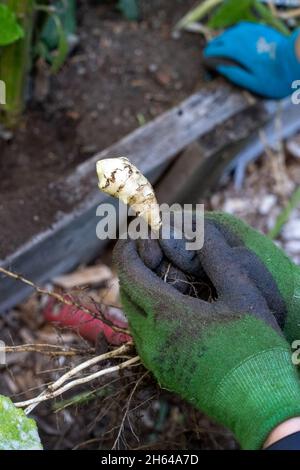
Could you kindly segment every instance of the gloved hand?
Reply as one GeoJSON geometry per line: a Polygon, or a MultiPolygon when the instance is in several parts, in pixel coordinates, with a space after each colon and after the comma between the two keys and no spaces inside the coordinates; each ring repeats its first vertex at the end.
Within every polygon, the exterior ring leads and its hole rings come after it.
{"type": "MultiPolygon", "coordinates": [[[[145,366],[152,371],[162,387],[175,392],[219,422],[232,430],[243,448],[252,449],[259,448],[273,428],[286,419],[300,415],[300,387],[296,371],[291,361],[291,352],[263,296],[237,261],[234,251],[213,223],[207,222],[205,230],[205,243],[199,254],[201,264],[217,290],[218,298],[212,303],[184,295],[149,269],[141,258],[135,241],[123,240],[118,242],[114,254],[120,281],[122,303],[126,313],[138,352],[145,366]]],[[[156,240],[146,242],[154,247],[153,253],[159,263],[161,252],[156,240]]],[[[153,268],[157,263],[150,259],[153,268]]]]}
{"type": "Polygon", "coordinates": [[[285,36],[271,27],[249,22],[241,22],[211,41],[204,51],[204,61],[235,84],[268,98],[281,99],[293,93],[292,85],[293,81],[298,80],[300,75],[300,61],[296,55],[296,40],[300,33],[299,29],[290,36],[285,36]],[[223,64],[224,60],[233,62],[233,65],[223,64]]]}
{"type": "Polygon", "coordinates": [[[295,340],[300,338],[300,267],[293,263],[287,255],[268,238],[251,227],[240,219],[226,213],[208,212],[205,219],[212,221],[215,225],[221,231],[227,242],[232,247],[254,284],[259,288],[267,302],[270,309],[276,317],[278,323],[283,330],[285,336],[290,344],[295,340]]]}

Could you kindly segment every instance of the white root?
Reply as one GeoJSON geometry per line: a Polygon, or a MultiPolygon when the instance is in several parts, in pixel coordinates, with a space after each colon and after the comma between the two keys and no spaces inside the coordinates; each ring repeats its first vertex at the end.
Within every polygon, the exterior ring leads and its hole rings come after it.
{"type": "Polygon", "coordinates": [[[117,372],[129,367],[133,365],[140,365],[140,360],[139,356],[136,356],[118,365],[103,369],[90,375],[72,381],[66,384],[60,388],[56,390],[51,392],[47,392],[27,401],[15,403],[13,404],[17,407],[22,407],[29,406],[25,411],[26,415],[30,413],[33,409],[33,405],[35,405],[61,395],[67,391],[77,386],[87,383],[103,376],[117,372]]]}
{"type": "Polygon", "coordinates": [[[150,183],[134,165],[125,157],[119,158],[110,158],[97,161],[97,171],[99,182],[99,189],[108,194],[119,199],[133,209],[136,214],[144,219],[154,231],[159,231],[161,224],[161,220],[159,208],[154,191],[150,183]]]}
{"type": "Polygon", "coordinates": [[[26,407],[25,412],[26,415],[30,414],[37,405],[42,402],[56,397],[62,394],[66,391],[74,387],[93,380],[107,374],[109,374],[123,369],[139,362],[140,360],[138,356],[133,357],[118,365],[103,369],[87,376],[70,381],[70,379],[83,370],[105,360],[117,357],[121,357],[128,352],[131,346],[130,344],[125,344],[119,348],[107,353],[92,358],[78,365],[62,376],[55,382],[47,387],[47,389],[34,398],[26,401],[14,403],[16,407],[26,407]]]}

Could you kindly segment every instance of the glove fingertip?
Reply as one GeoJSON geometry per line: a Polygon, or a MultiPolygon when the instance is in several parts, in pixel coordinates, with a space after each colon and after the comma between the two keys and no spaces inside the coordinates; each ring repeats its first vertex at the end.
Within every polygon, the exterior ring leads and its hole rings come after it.
{"type": "Polygon", "coordinates": [[[137,242],[137,246],[138,252],[141,258],[147,267],[153,271],[155,271],[161,263],[163,259],[163,253],[160,247],[158,240],[153,240],[149,239],[145,240],[139,239],[137,242]]]}

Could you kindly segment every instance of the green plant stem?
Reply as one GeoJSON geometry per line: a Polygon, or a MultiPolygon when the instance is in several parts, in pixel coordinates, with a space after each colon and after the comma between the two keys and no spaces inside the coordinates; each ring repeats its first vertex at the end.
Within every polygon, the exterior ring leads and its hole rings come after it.
{"type": "Polygon", "coordinates": [[[25,93],[29,71],[31,66],[31,52],[32,36],[34,20],[34,0],[7,0],[5,3],[14,11],[25,33],[23,38],[8,46],[1,48],[0,53],[0,79],[4,81],[6,85],[6,104],[2,107],[3,111],[0,116],[0,122],[7,127],[15,127],[18,123],[24,108],[25,97],[25,93]]]}
{"type": "Polygon", "coordinates": [[[68,399],[59,401],[53,405],[54,412],[59,412],[63,410],[68,407],[76,405],[83,405],[89,402],[98,398],[102,398],[108,396],[112,390],[109,383],[104,385],[104,386],[98,389],[80,393],[68,399]]]}
{"type": "Polygon", "coordinates": [[[300,203],[300,186],[292,195],[288,203],[287,204],[278,216],[275,223],[274,227],[269,231],[268,236],[269,238],[274,239],[279,235],[283,226],[288,220],[293,209],[295,209],[300,203]]]}
{"type": "Polygon", "coordinates": [[[205,1],[195,8],[187,13],[176,25],[175,28],[177,30],[185,28],[185,27],[191,23],[194,23],[195,21],[199,21],[205,16],[214,8],[223,2],[223,0],[205,0],[205,1]]]}
{"type": "Polygon", "coordinates": [[[289,35],[290,33],[289,29],[285,26],[284,22],[274,16],[268,7],[264,5],[259,1],[255,0],[254,5],[254,7],[256,11],[265,22],[279,31],[285,35],[289,35]]]}

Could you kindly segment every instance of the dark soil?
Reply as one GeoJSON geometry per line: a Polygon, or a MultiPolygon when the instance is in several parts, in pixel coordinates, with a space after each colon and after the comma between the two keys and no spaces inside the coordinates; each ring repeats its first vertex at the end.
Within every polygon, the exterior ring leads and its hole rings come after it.
{"type": "Polygon", "coordinates": [[[194,92],[204,79],[205,73],[201,66],[201,39],[200,35],[184,34],[176,40],[172,34],[172,28],[178,19],[194,4],[194,0],[141,0],[142,22],[126,22],[111,4],[100,5],[90,2],[81,2],[79,13],[79,31],[80,43],[60,73],[55,76],[49,76],[49,71],[44,63],[37,63],[31,99],[20,127],[9,142],[0,140],[1,149],[0,160],[0,259],[12,252],[37,232],[46,228],[59,214],[68,210],[65,200],[54,184],[59,177],[70,172],[76,165],[115,142],[141,124],[150,120],[194,92]]]}

